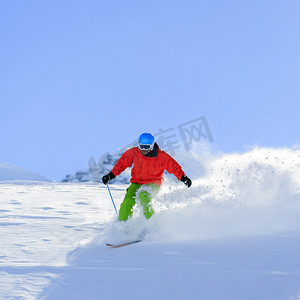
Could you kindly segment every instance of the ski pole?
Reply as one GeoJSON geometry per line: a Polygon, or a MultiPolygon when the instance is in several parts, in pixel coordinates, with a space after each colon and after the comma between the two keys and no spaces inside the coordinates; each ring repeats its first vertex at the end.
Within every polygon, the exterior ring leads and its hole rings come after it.
{"type": "Polygon", "coordinates": [[[116,208],[115,204],[113,200],[113,197],[112,197],[108,183],[105,185],[107,185],[108,191],[110,196],[115,210],[118,216],[118,212],[116,208]]]}

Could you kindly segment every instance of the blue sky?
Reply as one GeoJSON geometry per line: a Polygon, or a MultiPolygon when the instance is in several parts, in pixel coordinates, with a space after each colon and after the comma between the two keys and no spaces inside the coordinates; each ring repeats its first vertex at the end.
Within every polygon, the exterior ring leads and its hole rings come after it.
{"type": "Polygon", "coordinates": [[[212,131],[215,146],[224,152],[241,151],[250,145],[274,147],[292,146],[299,143],[300,79],[300,1],[179,1],[175,0],[169,1],[30,1],[0,1],[0,36],[1,40],[0,73],[0,135],[1,139],[0,162],[10,162],[40,173],[55,180],[61,180],[65,175],[86,167],[88,158],[93,155],[97,157],[108,151],[113,152],[132,141],[142,132],[154,132],[161,128],[168,128],[205,115],[212,131]]]}

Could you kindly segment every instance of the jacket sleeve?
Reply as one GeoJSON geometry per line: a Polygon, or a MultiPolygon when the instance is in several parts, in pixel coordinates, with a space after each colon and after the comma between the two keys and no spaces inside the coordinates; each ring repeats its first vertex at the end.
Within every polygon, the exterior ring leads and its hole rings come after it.
{"type": "Polygon", "coordinates": [[[165,170],[169,173],[172,174],[174,174],[178,180],[181,180],[181,177],[185,174],[182,169],[180,165],[169,155],[166,153],[164,153],[165,170]]]}
{"type": "Polygon", "coordinates": [[[115,176],[117,176],[122,173],[125,169],[132,166],[133,160],[132,149],[130,149],[123,153],[123,154],[118,161],[111,171],[115,176]]]}

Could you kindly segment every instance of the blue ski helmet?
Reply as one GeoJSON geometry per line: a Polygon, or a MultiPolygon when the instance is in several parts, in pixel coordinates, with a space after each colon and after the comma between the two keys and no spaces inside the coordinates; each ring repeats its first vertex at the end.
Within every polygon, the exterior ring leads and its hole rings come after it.
{"type": "Polygon", "coordinates": [[[153,136],[149,133],[144,133],[142,134],[141,134],[138,141],[139,145],[139,149],[142,150],[153,150],[154,146],[154,136],[153,136]]]}
{"type": "Polygon", "coordinates": [[[154,140],[154,136],[153,136],[149,133],[144,133],[140,135],[138,142],[140,144],[150,145],[153,144],[154,140]]]}

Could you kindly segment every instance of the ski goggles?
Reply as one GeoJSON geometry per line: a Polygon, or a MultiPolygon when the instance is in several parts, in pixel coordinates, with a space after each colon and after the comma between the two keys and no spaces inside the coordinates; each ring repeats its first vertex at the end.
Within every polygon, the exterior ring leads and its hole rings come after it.
{"type": "Polygon", "coordinates": [[[154,143],[150,144],[139,144],[138,147],[140,150],[153,150],[154,146],[154,143]]]}

